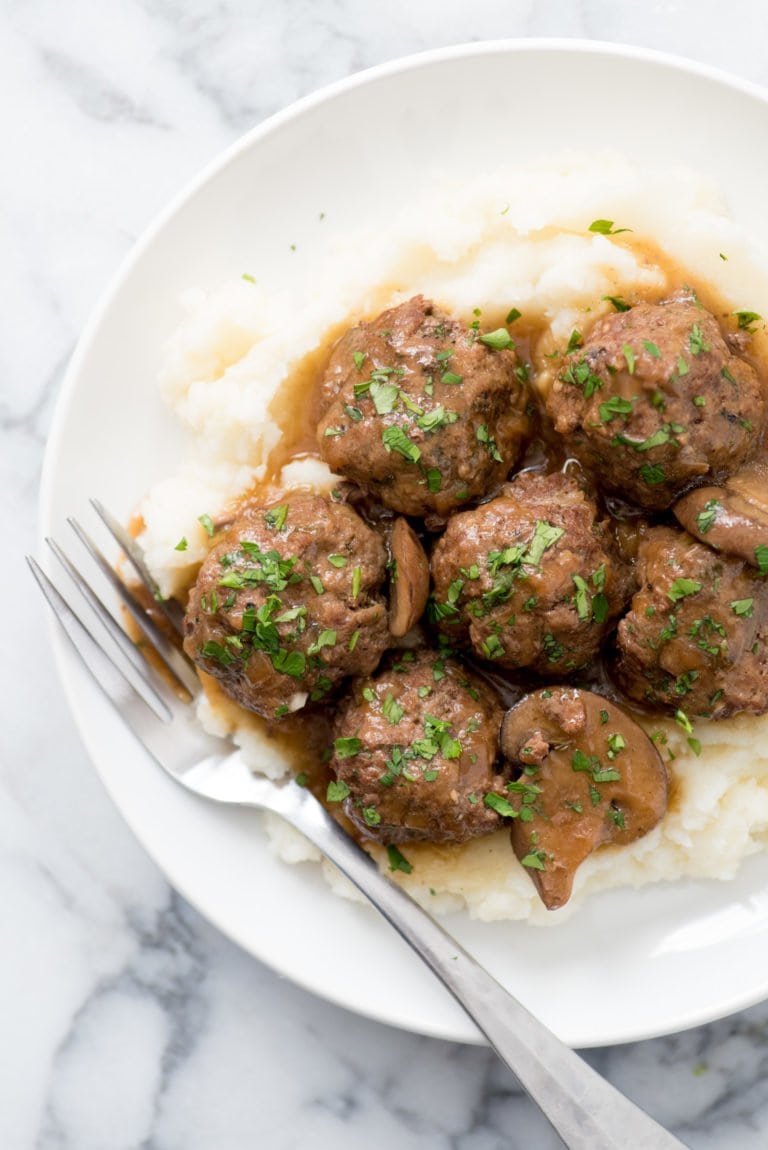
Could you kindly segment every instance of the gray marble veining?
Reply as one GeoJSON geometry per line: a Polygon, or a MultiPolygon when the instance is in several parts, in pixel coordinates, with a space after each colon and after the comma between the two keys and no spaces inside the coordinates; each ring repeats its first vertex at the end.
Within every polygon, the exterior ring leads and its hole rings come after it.
{"type": "MultiPolygon", "coordinates": [[[[328,81],[397,55],[466,40],[514,36],[588,36],[663,48],[731,69],[747,79],[768,83],[768,11],[761,0],[513,0],[390,0],[385,6],[341,0],[111,0],[8,0],[0,6],[0,118],[5,160],[0,186],[2,325],[0,348],[0,485],[6,541],[2,566],[5,656],[0,665],[0,889],[2,893],[0,1139],[3,1150],[295,1150],[308,1146],[338,1150],[554,1150],[558,1142],[490,1053],[403,1034],[342,1012],[281,980],[225,940],[172,892],[135,842],[103,793],[72,726],[50,663],[42,613],[22,566],[21,552],[35,547],[37,483],[55,395],[77,335],[106,282],[152,215],[204,162],[261,118],[328,81]]],[[[590,1062],[697,1150],[762,1150],[768,1143],[768,1004],[706,1027],[660,1040],[589,1054],[590,1062]]]]}

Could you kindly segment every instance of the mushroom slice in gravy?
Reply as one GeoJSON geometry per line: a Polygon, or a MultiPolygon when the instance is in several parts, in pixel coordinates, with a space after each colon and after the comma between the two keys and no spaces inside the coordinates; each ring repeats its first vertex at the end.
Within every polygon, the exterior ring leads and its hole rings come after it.
{"type": "Polygon", "coordinates": [[[429,593],[430,575],[427,556],[416,534],[404,518],[400,517],[395,520],[391,535],[390,547],[393,566],[390,587],[389,628],[392,637],[402,638],[420,619],[425,609],[429,593]]]}
{"type": "Polygon", "coordinates": [[[511,803],[519,811],[512,825],[512,847],[534,882],[547,909],[556,909],[568,902],[577,868],[597,848],[610,843],[625,845],[647,834],[661,819],[667,807],[668,783],[667,771],[655,747],[641,728],[620,708],[592,692],[564,686],[557,686],[530,694],[507,712],[502,726],[501,745],[505,758],[521,772],[517,782],[509,785],[511,803]]]}
{"type": "Polygon", "coordinates": [[[698,539],[721,551],[734,555],[759,568],[761,572],[768,571],[768,459],[759,459],[742,468],[727,479],[724,486],[699,488],[687,494],[674,505],[674,513],[681,524],[698,539]]]}

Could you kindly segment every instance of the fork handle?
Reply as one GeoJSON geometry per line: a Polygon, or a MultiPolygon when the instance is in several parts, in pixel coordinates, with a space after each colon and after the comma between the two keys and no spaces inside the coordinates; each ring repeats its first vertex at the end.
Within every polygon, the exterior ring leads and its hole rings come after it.
{"type": "Polygon", "coordinates": [[[299,804],[294,793],[280,813],[321,850],[373,904],[440,979],[496,1051],[571,1150],[681,1150],[684,1145],[606,1081],[513,997],[404,891],[378,870],[376,864],[338,825],[311,793],[303,791],[299,804]]]}

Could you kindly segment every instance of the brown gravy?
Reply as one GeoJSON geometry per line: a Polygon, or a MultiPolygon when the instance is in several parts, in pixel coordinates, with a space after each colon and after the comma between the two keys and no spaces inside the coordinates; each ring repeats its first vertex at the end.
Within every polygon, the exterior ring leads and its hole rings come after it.
{"type": "MultiPolygon", "coordinates": [[[[215,524],[222,529],[247,505],[266,505],[281,498],[280,475],[283,467],[294,460],[320,457],[316,434],[320,411],[320,382],[333,346],[347,327],[365,317],[353,316],[330,331],[321,345],[302,359],[271,404],[270,414],[282,431],[281,439],[269,456],[264,477],[226,510],[215,524]]],[[[258,728],[264,738],[277,744],[302,782],[322,801],[332,777],[326,760],[331,741],[334,707],[313,707],[276,723],[245,712],[229,700],[214,680],[201,673],[202,683],[217,710],[232,710],[232,725],[247,716],[247,722],[258,728]]],[[[692,286],[683,269],[653,243],[627,234],[614,241],[632,250],[641,265],[660,269],[666,281],[664,289],[647,288],[624,297],[627,303],[653,302],[692,287],[704,306],[716,316],[737,350],[765,379],[766,337],[762,331],[744,341],[729,306],[724,302],[713,283],[699,280],[692,286]]],[[[564,349],[555,347],[546,321],[521,315],[511,327],[521,360],[530,366],[534,404],[537,410],[536,430],[518,467],[550,472],[562,468],[566,457],[561,444],[541,416],[543,400],[556,360],[564,349]]],[[[623,706],[649,731],[670,721],[668,716],[623,697],[609,673],[611,640],[598,659],[574,678],[575,685],[592,689],[623,706]]],[[[505,707],[515,704],[523,694],[546,684],[529,673],[501,671],[472,661],[474,668],[497,690],[505,707]]],[[[617,502],[606,509],[618,521],[624,520],[629,531],[634,533],[631,523],[640,513],[617,502]]],[[[482,315],[481,326],[491,329],[504,323],[506,309],[482,315]]],[[[381,510],[364,501],[358,509],[373,523],[381,519],[381,510]]],[[[336,805],[329,809],[347,829],[355,832],[336,805]]],[[[434,535],[415,524],[428,548],[434,535]]],[[[583,325],[585,335],[594,319],[585,307],[583,325]]],[[[145,598],[149,614],[160,615],[147,592],[145,598]]],[[[131,523],[132,533],[139,534],[142,523],[131,523]]],[[[668,514],[654,517],[654,521],[670,520],[668,514]]]]}

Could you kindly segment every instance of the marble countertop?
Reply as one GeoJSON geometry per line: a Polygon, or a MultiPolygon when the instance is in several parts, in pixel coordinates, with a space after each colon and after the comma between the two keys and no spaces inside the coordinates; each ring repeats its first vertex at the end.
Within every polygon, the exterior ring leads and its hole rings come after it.
{"type": "MultiPolygon", "coordinates": [[[[0,8],[0,118],[6,158],[0,189],[4,337],[0,346],[0,488],[9,548],[0,572],[7,612],[4,627],[6,656],[0,664],[0,887],[3,897],[0,999],[3,1034],[0,1086],[0,1145],[5,1150],[289,1150],[311,1146],[323,1150],[548,1150],[560,1144],[490,1052],[412,1036],[354,1017],[286,983],[225,940],[174,893],[136,843],[105,795],[73,728],[48,656],[41,609],[22,564],[22,551],[35,548],[37,484],[52,410],[68,357],[97,296],[142,229],[173,192],[218,151],[263,117],[328,81],[398,55],[465,40],[514,36],[583,36],[662,48],[730,69],[748,79],[768,84],[768,10],[761,0],[522,0],[392,0],[384,6],[341,0],[155,0],[6,1],[0,8]]],[[[709,1026],[660,1040],[589,1053],[590,1062],[696,1150],[756,1150],[768,1146],[768,1008],[768,1003],[709,1026]]]]}

